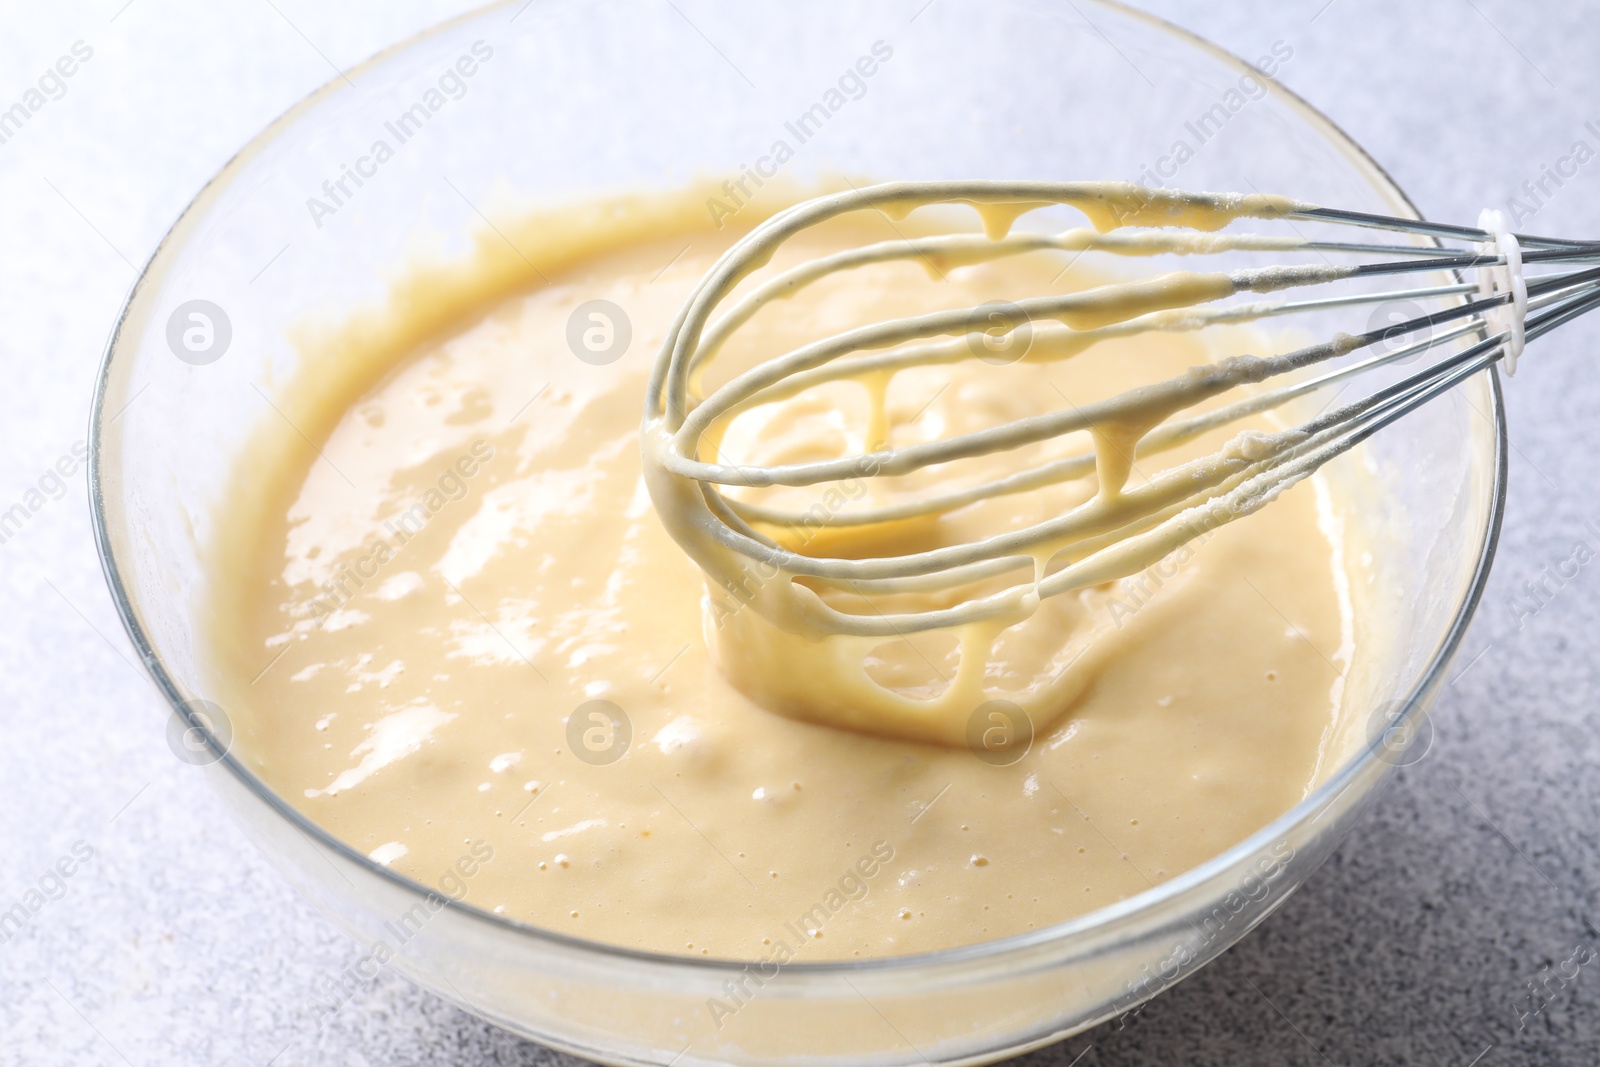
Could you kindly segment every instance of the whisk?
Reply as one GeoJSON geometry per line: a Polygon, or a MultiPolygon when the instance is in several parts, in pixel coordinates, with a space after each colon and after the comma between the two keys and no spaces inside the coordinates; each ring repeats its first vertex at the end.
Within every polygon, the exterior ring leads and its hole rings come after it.
{"type": "Polygon", "coordinates": [[[649,380],[644,431],[647,483],[668,530],[724,593],[785,633],[883,638],[975,624],[994,630],[1026,617],[1043,599],[1135,574],[1188,541],[1264,507],[1290,486],[1385,427],[1498,362],[1511,373],[1524,344],[1600,303],[1600,243],[1511,234],[1494,211],[1473,228],[1327,208],[1276,196],[1194,193],[1118,183],[966,180],[883,184],[816,198],[772,216],[728,250],[693,291],[667,335],[649,380]],[[1265,356],[1233,356],[1099,401],[928,441],[890,448],[883,429],[883,389],[902,370],[978,359],[1026,331],[1028,361],[1064,360],[1103,340],[1396,301],[1437,302],[1415,318],[1265,356]],[[698,397],[695,384],[732,337],[763,307],[831,276],[894,261],[919,261],[935,272],[1040,251],[1134,255],[1305,252],[1354,256],[1359,262],[1177,272],[1080,291],[915,315],[850,329],[765,359],[698,397]],[[1098,488],[1086,502],[1032,525],[933,549],[853,558],[795,551],[773,534],[786,528],[863,527],[946,515],[980,502],[1093,475],[1098,488]],[[875,398],[867,448],[855,455],[768,465],[727,461],[720,453],[723,429],[740,413],[846,378],[867,383],[875,398]],[[901,475],[969,458],[1008,452],[1086,430],[1093,448],[984,480],[855,508],[786,509],[728,492],[741,487],[803,487],[901,475]],[[732,300],[735,289],[796,235],[847,212],[880,212],[895,222],[928,205],[965,205],[978,211],[985,232],[934,233],[848,248],[775,273],[732,300]],[[1278,432],[1245,431],[1210,456],[1174,465],[1131,489],[1126,485],[1132,463],[1319,391],[1346,386],[1379,367],[1426,354],[1431,360],[1400,379],[1278,432]],[[1414,243],[1310,240],[1304,236],[1221,233],[1242,218],[1333,224],[1403,236],[1414,243]],[[1438,271],[1477,272],[1473,280],[1380,292],[1336,292],[1339,282],[1438,271]],[[1011,231],[1022,214],[1055,205],[1076,207],[1094,227],[1055,234],[1011,231]],[[1236,389],[1272,381],[1219,406],[1185,416],[1187,410],[1236,389]],[[828,589],[853,595],[851,611],[828,602],[828,589]],[[903,593],[941,594],[902,611],[903,593]],[[1378,351],[1329,369],[1318,366],[1368,348],[1378,351]],[[1288,291],[1329,286],[1309,299],[1288,299],[1288,291]],[[1463,249],[1414,242],[1417,237],[1467,244],[1463,249]],[[1224,303],[1240,293],[1273,297],[1224,303]]]}

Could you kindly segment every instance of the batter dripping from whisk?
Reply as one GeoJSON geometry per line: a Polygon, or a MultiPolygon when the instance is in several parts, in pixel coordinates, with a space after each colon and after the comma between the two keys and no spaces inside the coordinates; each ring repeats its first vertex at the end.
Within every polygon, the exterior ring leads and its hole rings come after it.
{"type": "MultiPolygon", "coordinates": [[[[723,256],[692,295],[659,355],[647,399],[645,478],[666,526],[709,577],[718,661],[739,688],[774,711],[855,729],[950,745],[970,737],[969,709],[1003,694],[1035,725],[1050,726],[1097,668],[1107,644],[1041,609],[1051,597],[1080,594],[1145,570],[1196,538],[1262,507],[1381,425],[1454,383],[1439,363],[1405,384],[1275,433],[1246,430],[1209,456],[1156,466],[1130,490],[1137,460],[1376,366],[1434,347],[1427,337],[1407,349],[1177,422],[1172,417],[1230,393],[1370,347],[1380,334],[1349,335],[1263,357],[1234,355],[1162,380],[1136,373],[1114,394],[1028,414],[901,441],[891,439],[884,407],[888,383],[911,369],[963,367],[987,356],[971,342],[991,324],[1019,359],[1048,364],[1072,359],[1113,337],[1138,337],[1373,300],[1359,294],[1291,305],[1285,300],[1207,308],[1225,298],[1438,267],[1413,246],[1206,236],[1240,218],[1325,218],[1365,226],[1380,222],[1277,197],[1156,190],[1109,182],[966,181],[894,183],[817,198],[767,221],[723,256]],[[1065,294],[887,318],[771,352],[716,387],[702,390],[701,379],[734,334],[771,306],[829,277],[920,257],[937,278],[944,263],[979,264],[1043,250],[1107,251],[1122,255],[1310,248],[1414,260],[1177,272],[1065,294]],[[843,381],[866,389],[865,439],[844,453],[795,461],[723,448],[738,422],[808,398],[843,381]],[[976,208],[987,239],[943,235],[888,241],[823,257],[779,273],[734,303],[733,292],[795,236],[839,217],[870,210],[903,220],[917,207],[976,208]],[[1091,474],[1096,487],[1091,500],[1053,506],[1031,521],[1015,508],[973,523],[979,508],[1091,474]],[[878,644],[891,637],[911,648],[947,685],[887,686],[873,676],[878,644]],[[1029,627],[1062,637],[1060,651],[1022,680],[995,650],[997,639],[1029,627]],[[1058,203],[1086,214],[1097,230],[1009,238],[1017,217],[1058,203]],[[899,501],[854,510],[829,498],[841,476],[890,485],[923,475],[899,501]],[[915,640],[926,632],[954,635],[958,651],[946,676],[915,640]],[[761,494],[819,488],[825,491],[786,509],[770,507],[761,494]],[[1090,438],[1093,449],[1078,456],[1038,449],[1074,435],[1090,438]],[[927,545],[895,545],[884,535],[919,522],[927,545]],[[786,543],[814,526],[834,535],[815,551],[786,543]],[[1100,236],[1126,226],[1171,227],[1181,232],[1100,236]]],[[[1495,213],[1467,265],[1481,265],[1480,302],[1410,322],[1402,334],[1480,313],[1491,335],[1472,353],[1493,360],[1503,335],[1508,372],[1523,345],[1529,293],[1518,240],[1495,213]]],[[[1541,278],[1547,302],[1589,300],[1587,278],[1541,278]]],[[[1556,248],[1544,257],[1587,263],[1593,249],[1556,248]]],[[[1465,287],[1453,286],[1414,295],[1449,296],[1465,287]]],[[[1438,342],[1469,331],[1471,318],[1438,342]]]]}
{"type": "MultiPolygon", "coordinates": [[[[1033,602],[1026,617],[980,620],[961,635],[935,630],[847,637],[856,679],[902,704],[941,707],[934,744],[849,687],[825,714],[773,715],[767,698],[837,683],[828,642],[783,632],[758,610],[777,578],[755,567],[732,588],[707,578],[677,544],[672,504],[647,492],[638,418],[654,352],[729,238],[704,228],[696,192],[534,220],[512,240],[552,281],[527,278],[497,240],[444,286],[437,277],[398,298],[382,328],[333,338],[278,401],[322,453],[270,421],[220,517],[213,595],[215,697],[233,714],[236,754],[312,818],[375,859],[429,883],[479,843],[466,902],[573,935],[668,952],[753,959],[876,957],[960,945],[1038,928],[1116,901],[1206,860],[1282,813],[1343,758],[1342,683],[1355,651],[1341,517],[1318,479],[1303,481],[1246,523],[1222,526],[1156,567],[1033,602]],[[573,358],[568,326],[624,308],[633,341],[613,362],[573,358]]],[[[1191,332],[1118,333],[1130,305],[1103,316],[1084,303],[1078,326],[1104,331],[1069,359],[1044,358],[1075,342],[1039,328],[1026,359],[1008,349],[824,383],[723,421],[714,444],[733,463],[846,463],[835,494],[801,488],[728,491],[774,541],[809,556],[880,556],[929,551],[1031,526],[1151,484],[1133,444],[1142,427],[1098,426],[1100,459],[1126,461],[1097,487],[1081,432],[961,466],[881,477],[847,468],[883,440],[902,448],[1092,404],[1132,384],[1169,378],[1217,357],[1191,332]],[[1081,475],[929,516],[907,505],[1018,470],[1077,463],[1081,475]],[[820,505],[847,523],[767,522],[820,505]]],[[[706,395],[759,361],[841,331],[929,309],[1064,297],[1105,282],[1055,246],[997,259],[981,253],[974,233],[940,250],[823,278],[753,312],[701,371],[706,395]]],[[[909,226],[870,213],[800,234],[774,260],[774,271],[892,240],[909,226]]],[[[837,608],[889,616],[940,606],[938,592],[829,592],[837,608]]],[[[1263,438],[1283,430],[1262,416],[1177,441],[1159,464],[1203,460],[1250,426],[1263,438]]],[[[1139,307],[1187,305],[1222,284],[1205,279],[1148,291],[1139,307]]],[[[1136,253],[1141,242],[1215,242],[1215,235],[1120,238],[1136,253]]],[[[1255,335],[1223,330],[1231,351],[1256,350],[1255,335]]],[[[1244,436],[1234,450],[1247,461],[1259,438],[1244,436]]]]}

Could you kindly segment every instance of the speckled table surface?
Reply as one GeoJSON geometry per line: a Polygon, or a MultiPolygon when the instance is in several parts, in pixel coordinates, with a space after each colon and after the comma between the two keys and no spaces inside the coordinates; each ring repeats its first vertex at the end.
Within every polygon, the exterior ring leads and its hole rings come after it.
{"type": "MultiPolygon", "coordinates": [[[[195,771],[175,760],[163,738],[164,712],[123,638],[94,557],[83,483],[84,416],[100,349],[133,274],[194,191],[251,134],[331,73],[467,5],[441,0],[179,4],[166,0],[111,0],[50,6],[0,2],[0,109],[18,101],[63,54],[80,60],[0,146],[0,509],[24,508],[0,538],[0,912],[23,902],[29,921],[0,935],[0,1064],[551,1064],[576,1062],[500,1032],[385,971],[320,1028],[312,990],[361,951],[301,902],[245,841],[195,771]]],[[[1600,674],[1600,582],[1591,566],[1552,580],[1557,563],[1600,554],[1599,377],[1584,369],[1600,320],[1588,320],[1547,341],[1507,393],[1515,448],[1508,515],[1494,577],[1435,718],[1436,738],[1326,866],[1268,922],[1214,964],[1150,1004],[1131,1028],[1095,1030],[1016,1061],[1020,1064],[1594,1064],[1600,1056],[1600,982],[1585,964],[1573,980],[1550,979],[1548,968],[1591,957],[1600,934],[1590,922],[1600,890],[1600,752],[1591,711],[1600,674]],[[1530,1013],[1529,980],[1540,982],[1542,1010],[1530,1013]]],[[[1600,233],[1600,65],[1600,4],[1527,5],[1505,0],[1296,0],[1229,4],[1152,0],[1142,5],[1246,56],[1289,42],[1281,80],[1326,112],[1374,155],[1430,217],[1471,220],[1486,203],[1536,212],[1539,232],[1600,233]]]]}

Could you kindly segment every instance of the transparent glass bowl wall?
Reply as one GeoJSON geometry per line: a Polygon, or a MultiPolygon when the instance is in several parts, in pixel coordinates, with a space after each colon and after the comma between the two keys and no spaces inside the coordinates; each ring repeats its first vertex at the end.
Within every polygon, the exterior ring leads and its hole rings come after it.
{"type": "MultiPolygon", "coordinates": [[[[1154,20],[1111,5],[950,0],[866,7],[843,0],[709,10],[613,2],[531,4],[516,0],[440,27],[335,80],[284,116],[227,166],[176,224],[137,286],[111,345],[95,402],[93,492],[103,564],[131,635],[173,706],[204,696],[195,662],[203,623],[193,611],[214,507],[251,426],[275,415],[264,399],[297,368],[291,328],[383,302],[388,271],[423,245],[444,256],[465,252],[492,212],[745,173],[783,140],[793,151],[784,179],[991,176],[1154,179],[1193,188],[1274,190],[1356,209],[1411,214],[1408,203],[1377,167],[1326,120],[1228,55],[1154,20]],[[223,307],[233,331],[227,352],[206,366],[178,360],[166,341],[169,316],[195,298],[223,307]],[[390,126],[442,84],[441,105],[402,143],[390,126]],[[791,124],[838,88],[846,101],[800,140],[791,124]],[[336,199],[324,188],[350,168],[366,175],[336,199]],[[381,164],[371,154],[380,138],[394,150],[381,164]],[[870,77],[856,65],[879,47],[870,77]],[[1179,143],[1191,154],[1174,170],[1179,143]]],[[[740,965],[637,954],[565,938],[452,904],[432,917],[391,962],[427,988],[512,1030],[595,1059],[618,1063],[889,1064],[980,1062],[1048,1041],[1125,1010],[1194,970],[1261,920],[1330,853],[1392,767],[1361,733],[1373,714],[1420,715],[1475,602],[1499,518],[1503,425],[1495,382],[1482,376],[1455,397],[1386,432],[1328,474],[1341,495],[1361,499],[1382,536],[1367,610],[1377,629],[1401,639],[1351,678],[1351,724],[1361,752],[1296,809],[1220,858],[1115,907],[1030,935],[916,958],[786,967],[731,1019],[714,1020],[707,998],[722,997],[740,965]]],[[[300,889],[365,944],[395,948],[388,925],[416,909],[428,890],[378,867],[305,822],[229,754],[211,768],[217,787],[264,850],[300,889]]],[[[1294,65],[1292,40],[1276,49],[1279,66],[1294,65]]]]}

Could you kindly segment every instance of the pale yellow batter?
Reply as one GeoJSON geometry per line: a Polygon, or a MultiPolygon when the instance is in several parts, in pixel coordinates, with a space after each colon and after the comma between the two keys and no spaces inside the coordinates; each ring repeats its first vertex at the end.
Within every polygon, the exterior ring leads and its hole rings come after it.
{"type": "MultiPolygon", "coordinates": [[[[1328,529],[1337,520],[1311,481],[1133,579],[1047,600],[1027,623],[1000,635],[986,678],[990,697],[1051,683],[1070,664],[1072,683],[1025,756],[1006,766],[964,747],[893,740],[771,713],[743,694],[768,689],[745,662],[714,663],[706,635],[745,617],[736,598],[704,607],[705,577],[664,530],[642,481],[638,424],[648,364],[685,295],[734,235],[711,229],[694,197],[645,199],[513,233],[525,270],[489,243],[471,267],[402,290],[390,312],[310,349],[303,375],[278,398],[297,429],[267,422],[221,515],[209,611],[216,696],[232,717],[239,757],[310,817],[373,858],[428,884],[471,856],[466,902],[577,936],[667,952],[749,959],[878,957],[966,944],[1049,925],[1126,897],[1217,854],[1299,801],[1332,753],[1352,629],[1328,529]],[[585,363],[567,345],[573,310],[596,299],[626,310],[632,342],[615,363],[585,363]]],[[[913,440],[1079,403],[1213,359],[1192,334],[1107,341],[1064,363],[932,367],[895,376],[886,400],[890,434],[913,440]]],[[[900,263],[821,282],[801,298],[758,313],[726,355],[732,367],[838,329],[924,309],[930,291],[949,307],[1085,287],[1098,282],[1051,253],[954,268],[934,291],[922,265],[900,263]]],[[[859,452],[869,416],[849,382],[731,427],[724,446],[768,457],[859,452]]],[[[885,535],[899,552],[1050,514],[1094,493],[1093,478],[885,535]]],[[[873,647],[866,673],[903,694],[938,696],[959,656],[953,637],[935,633],[873,647]]],[[[857,232],[826,228],[794,241],[787,262],[898,233],[892,221],[868,218],[857,232]]],[[[1218,448],[1226,433],[1174,453],[1180,459],[1218,448]]]]}

